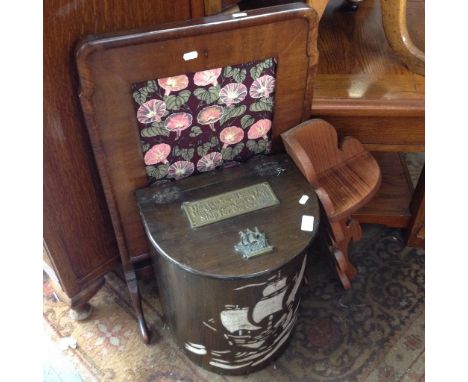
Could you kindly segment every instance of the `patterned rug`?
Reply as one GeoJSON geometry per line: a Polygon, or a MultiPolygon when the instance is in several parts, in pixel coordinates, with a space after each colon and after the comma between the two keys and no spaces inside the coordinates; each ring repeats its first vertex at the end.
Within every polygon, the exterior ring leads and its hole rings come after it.
{"type": "Polygon", "coordinates": [[[61,352],[73,365],[82,381],[211,381],[236,380],[257,381],[424,381],[424,253],[420,250],[405,248],[401,231],[374,225],[364,226],[364,237],[352,250],[352,260],[360,272],[350,291],[343,291],[326,257],[317,257],[309,260],[305,285],[301,291],[302,297],[298,323],[288,347],[275,363],[256,373],[241,377],[225,377],[207,371],[191,363],[173,341],[170,331],[161,320],[161,310],[154,281],[141,283],[145,315],[153,336],[151,345],[146,346],[140,340],[125,283],[115,274],[108,275],[105,285],[91,301],[94,308],[89,320],[78,323],[69,318],[66,304],[58,300],[46,277],[44,281],[44,329],[57,346],[70,339],[76,341],[76,345],[67,348],[61,352]]]}

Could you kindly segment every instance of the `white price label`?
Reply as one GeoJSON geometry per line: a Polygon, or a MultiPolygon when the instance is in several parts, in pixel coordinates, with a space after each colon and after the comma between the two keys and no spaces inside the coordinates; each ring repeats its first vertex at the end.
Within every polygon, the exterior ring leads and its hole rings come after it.
{"type": "Polygon", "coordinates": [[[312,232],[314,227],[314,216],[307,215],[303,215],[302,218],[301,230],[303,231],[312,232]]]}

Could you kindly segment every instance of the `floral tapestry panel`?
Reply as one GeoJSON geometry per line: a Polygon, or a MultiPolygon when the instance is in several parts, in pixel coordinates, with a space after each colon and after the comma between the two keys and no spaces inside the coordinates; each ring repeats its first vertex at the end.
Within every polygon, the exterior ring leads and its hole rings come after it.
{"type": "Polygon", "coordinates": [[[146,170],[151,184],[159,180],[177,180],[194,174],[213,170],[221,166],[227,166],[244,161],[257,154],[268,154],[271,148],[271,131],[275,90],[276,58],[268,59],[170,77],[151,80],[133,84],[132,91],[146,170]]]}

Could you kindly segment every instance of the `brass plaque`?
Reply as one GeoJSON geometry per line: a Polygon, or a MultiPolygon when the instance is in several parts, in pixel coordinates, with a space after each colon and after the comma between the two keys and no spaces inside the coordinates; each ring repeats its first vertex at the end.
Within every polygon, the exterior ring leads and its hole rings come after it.
{"type": "Polygon", "coordinates": [[[279,201],[267,181],[258,184],[235,190],[192,202],[185,202],[181,205],[189,220],[191,227],[195,228],[221,221],[230,218],[254,211],[279,204],[279,201]]]}

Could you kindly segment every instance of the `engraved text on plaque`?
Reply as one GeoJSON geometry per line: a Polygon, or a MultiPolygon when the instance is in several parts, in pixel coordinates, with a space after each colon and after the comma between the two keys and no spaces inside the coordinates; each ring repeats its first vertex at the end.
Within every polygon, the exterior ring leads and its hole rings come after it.
{"type": "Polygon", "coordinates": [[[196,201],[183,203],[182,207],[186,213],[192,228],[199,227],[261,209],[279,204],[279,201],[267,181],[257,184],[196,201]]]}

